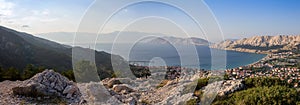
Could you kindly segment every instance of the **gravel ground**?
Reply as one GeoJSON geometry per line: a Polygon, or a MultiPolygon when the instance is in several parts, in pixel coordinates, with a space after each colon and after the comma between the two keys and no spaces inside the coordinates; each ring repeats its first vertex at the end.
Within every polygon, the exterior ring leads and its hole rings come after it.
{"type": "Polygon", "coordinates": [[[8,105],[23,104],[29,104],[27,103],[26,102],[22,97],[17,98],[19,97],[13,95],[12,88],[16,86],[19,86],[17,85],[23,83],[20,81],[2,81],[4,82],[0,82],[0,88],[1,86],[0,93],[0,103],[4,105],[8,105]]]}

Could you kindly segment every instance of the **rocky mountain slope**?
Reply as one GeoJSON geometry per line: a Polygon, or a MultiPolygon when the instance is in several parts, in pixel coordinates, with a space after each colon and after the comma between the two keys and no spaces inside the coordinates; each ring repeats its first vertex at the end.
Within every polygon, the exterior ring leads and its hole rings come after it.
{"type": "Polygon", "coordinates": [[[258,36],[236,40],[226,40],[220,43],[215,44],[212,46],[210,47],[215,48],[228,50],[232,50],[244,52],[263,53],[267,53],[278,52],[286,50],[292,50],[299,49],[300,47],[300,35],[294,36],[283,35],[280,35],[276,36],[258,36]]]}
{"type": "MultiPolygon", "coordinates": [[[[32,64],[37,67],[42,66],[46,68],[51,68],[59,71],[68,70],[72,70],[72,47],[56,43],[45,39],[39,38],[29,34],[20,32],[0,26],[0,66],[5,69],[12,67],[16,68],[19,70],[23,70],[28,64],[32,64]]],[[[112,69],[111,58],[118,59],[120,63],[127,63],[120,56],[108,54],[109,53],[103,52],[95,51],[96,64],[98,68],[98,72],[104,76],[103,78],[109,77],[113,73],[112,69]]],[[[87,49],[77,47],[75,48],[79,49],[83,51],[90,50],[92,49],[87,49]]]]}

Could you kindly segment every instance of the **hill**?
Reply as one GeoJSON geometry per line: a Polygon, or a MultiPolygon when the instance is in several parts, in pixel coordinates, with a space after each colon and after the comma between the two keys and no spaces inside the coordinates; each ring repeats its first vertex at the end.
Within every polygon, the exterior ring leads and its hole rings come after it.
{"type": "Polygon", "coordinates": [[[145,36],[152,35],[165,36],[167,35],[156,33],[150,33],[140,32],[122,31],[123,32],[115,31],[117,32],[105,33],[101,34],[82,32],[73,33],[71,32],[61,32],[45,33],[37,34],[36,36],[43,38],[49,39],[49,40],[61,43],[69,44],[73,42],[73,38],[74,38],[76,33],[77,37],[78,35],[82,35],[93,36],[91,37],[85,37],[80,40],[84,41],[88,41],[95,40],[94,37],[99,36],[97,40],[98,43],[132,43],[144,37],[145,36]],[[114,42],[115,40],[116,38],[116,42],[114,42]]]}
{"type": "Polygon", "coordinates": [[[226,40],[222,42],[215,44],[212,46],[210,47],[215,48],[229,50],[241,51],[244,52],[263,53],[271,53],[284,51],[299,50],[300,48],[300,37],[299,35],[295,36],[283,35],[279,35],[277,36],[256,36],[248,38],[245,38],[237,40],[226,40]]]}
{"type": "MultiPolygon", "coordinates": [[[[25,65],[31,64],[37,67],[41,66],[46,68],[50,68],[54,69],[58,71],[71,70],[72,68],[72,47],[70,46],[60,44],[45,39],[39,38],[29,34],[20,32],[0,26],[0,66],[5,69],[12,67],[16,68],[21,71],[27,66],[25,65]]],[[[99,71],[97,72],[100,74],[105,75],[105,77],[109,77],[112,73],[111,55],[112,56],[120,61],[120,63],[125,63],[125,60],[121,57],[116,55],[112,55],[104,52],[95,51],[96,64],[99,71]]],[[[75,48],[85,51],[85,50],[91,50],[78,47],[75,48]]]]}

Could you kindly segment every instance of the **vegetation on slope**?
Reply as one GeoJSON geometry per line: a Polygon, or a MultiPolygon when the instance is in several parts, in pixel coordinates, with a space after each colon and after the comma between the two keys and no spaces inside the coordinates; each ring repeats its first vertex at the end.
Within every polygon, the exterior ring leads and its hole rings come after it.
{"type": "Polygon", "coordinates": [[[299,92],[294,88],[292,88],[289,84],[284,81],[283,81],[278,78],[270,78],[264,77],[262,78],[259,77],[255,78],[246,78],[245,80],[245,84],[247,88],[246,90],[239,91],[229,95],[222,97],[217,97],[213,103],[215,105],[233,105],[231,104],[238,105],[254,105],[252,104],[261,105],[275,105],[279,104],[284,105],[292,105],[299,104],[300,102],[300,97],[298,96],[299,92]]]}
{"type": "MultiPolygon", "coordinates": [[[[102,79],[112,77],[113,73],[112,60],[117,64],[123,65],[127,63],[125,61],[121,56],[114,55],[101,51],[101,52],[83,48],[79,47],[75,47],[73,48],[69,46],[59,44],[45,39],[39,38],[29,34],[18,32],[17,31],[0,26],[0,65],[5,72],[5,76],[0,78],[12,80],[17,79],[23,79],[16,75],[20,74],[21,76],[25,72],[24,69],[27,65],[31,64],[37,67],[43,67],[49,69],[53,69],[57,71],[62,73],[67,71],[73,69],[72,64],[72,50],[75,49],[82,52],[87,51],[91,51],[95,52],[95,62],[97,67],[98,73],[102,79]],[[11,77],[12,75],[17,77],[11,77]]],[[[30,73],[35,71],[25,71],[30,73]]],[[[77,55],[80,56],[82,55],[77,55]]]]}
{"type": "MultiPolygon", "coordinates": [[[[15,68],[11,67],[9,69],[5,69],[1,67],[0,68],[0,81],[9,80],[13,81],[18,80],[25,80],[30,78],[36,74],[41,72],[45,70],[45,68],[43,67],[35,67],[34,65],[30,64],[28,64],[23,70],[19,70],[15,68]]],[[[61,71],[57,71],[61,74],[71,80],[75,81],[75,76],[74,78],[73,70],[65,70],[61,71]]]]}
{"type": "Polygon", "coordinates": [[[287,87],[286,86],[274,85],[276,86],[266,87],[256,87],[234,93],[230,95],[225,98],[220,100],[217,100],[212,104],[217,105],[233,105],[231,104],[238,105],[282,105],[292,105],[299,104],[300,101],[299,100],[298,92],[296,89],[287,87]]]}
{"type": "MultiPolygon", "coordinates": [[[[293,105],[300,104],[300,96],[297,95],[300,94],[300,93],[296,88],[292,88],[288,83],[278,78],[262,77],[258,77],[254,78],[245,78],[244,82],[246,89],[224,96],[217,96],[212,104],[215,105],[293,105]]],[[[186,105],[195,105],[200,102],[200,98],[203,93],[201,90],[201,88],[207,85],[209,79],[207,78],[203,78],[198,80],[197,88],[196,89],[194,93],[195,96],[199,98],[196,99],[192,99],[188,101],[187,101],[186,105]]]]}

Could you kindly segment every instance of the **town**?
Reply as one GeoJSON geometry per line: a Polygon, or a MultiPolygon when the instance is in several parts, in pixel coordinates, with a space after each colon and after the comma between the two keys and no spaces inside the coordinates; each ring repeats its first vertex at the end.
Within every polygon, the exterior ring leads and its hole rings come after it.
{"type": "Polygon", "coordinates": [[[300,60],[300,54],[298,54],[291,52],[282,52],[284,53],[269,54],[264,58],[261,60],[257,62],[252,64],[231,69],[228,69],[224,72],[226,73],[224,78],[227,79],[232,80],[249,78],[260,77],[277,77],[281,79],[281,80],[285,80],[289,83],[294,85],[294,87],[298,87],[300,82],[300,63],[299,58],[300,60]]]}

